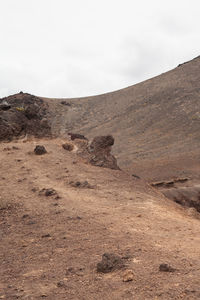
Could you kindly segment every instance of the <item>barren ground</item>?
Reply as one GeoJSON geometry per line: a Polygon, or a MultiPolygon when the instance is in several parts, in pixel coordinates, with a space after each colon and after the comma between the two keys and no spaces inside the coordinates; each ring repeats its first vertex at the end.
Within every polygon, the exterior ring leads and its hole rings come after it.
{"type": "Polygon", "coordinates": [[[200,220],[188,214],[186,210],[166,198],[159,192],[143,181],[133,177],[126,172],[94,167],[85,164],[73,153],[67,152],[61,147],[63,139],[44,140],[21,141],[0,144],[0,160],[1,164],[0,183],[0,200],[6,208],[0,210],[0,299],[46,299],[51,300],[74,299],[134,299],[138,300],[155,299],[200,299],[200,262],[199,258],[200,248],[200,220]],[[105,274],[97,273],[96,266],[104,252],[112,252],[124,257],[128,269],[133,271],[134,275],[133,281],[123,282],[124,269],[105,274]],[[42,156],[37,156],[32,153],[36,144],[43,144],[49,152],[42,156]],[[70,181],[86,181],[91,184],[92,188],[71,187],[70,181]],[[160,263],[166,263],[175,268],[176,272],[159,272],[160,263]],[[54,188],[58,195],[46,196],[38,192],[45,188],[54,188]]]}

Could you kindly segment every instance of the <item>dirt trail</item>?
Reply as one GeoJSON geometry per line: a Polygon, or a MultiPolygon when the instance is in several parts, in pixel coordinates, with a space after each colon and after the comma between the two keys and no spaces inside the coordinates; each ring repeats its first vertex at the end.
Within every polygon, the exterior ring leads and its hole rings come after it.
{"type": "Polygon", "coordinates": [[[200,221],[187,215],[182,208],[164,197],[160,192],[154,189],[141,180],[134,178],[122,171],[93,167],[85,164],[73,153],[68,152],[61,147],[63,141],[61,139],[6,143],[0,143],[0,155],[1,169],[0,178],[1,198],[11,205],[9,209],[0,210],[0,299],[48,299],[52,300],[73,299],[135,299],[139,300],[148,299],[200,299],[199,281],[200,275],[200,263],[199,259],[200,243],[200,221]],[[96,273],[96,266],[104,252],[112,252],[124,257],[127,267],[133,271],[134,279],[130,282],[123,282],[123,270],[106,274],[96,273]],[[42,156],[37,156],[32,153],[36,144],[41,144],[45,146],[48,153],[42,156]],[[167,263],[177,270],[172,273],[159,272],[160,263],[167,263]],[[73,187],[71,182],[87,181],[92,188],[73,187]],[[44,189],[53,188],[58,193],[48,197],[40,192],[44,189]]]}

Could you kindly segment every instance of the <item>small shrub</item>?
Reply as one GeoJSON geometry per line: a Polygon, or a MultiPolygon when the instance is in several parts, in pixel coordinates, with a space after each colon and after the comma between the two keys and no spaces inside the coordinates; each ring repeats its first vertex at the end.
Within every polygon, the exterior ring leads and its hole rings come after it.
{"type": "Polygon", "coordinates": [[[24,107],[16,107],[16,110],[22,112],[24,112],[25,111],[24,107]]]}

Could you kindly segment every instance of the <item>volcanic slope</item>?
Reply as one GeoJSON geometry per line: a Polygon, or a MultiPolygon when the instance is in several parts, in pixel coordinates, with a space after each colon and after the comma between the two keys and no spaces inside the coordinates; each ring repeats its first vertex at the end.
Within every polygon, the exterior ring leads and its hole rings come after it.
{"type": "Polygon", "coordinates": [[[77,153],[67,151],[61,146],[67,140],[55,139],[41,139],[39,140],[21,140],[0,144],[0,205],[0,266],[0,299],[26,299],[33,300],[40,299],[57,300],[130,299],[142,300],[155,299],[178,299],[191,300],[200,298],[200,288],[199,284],[200,272],[200,223],[198,219],[198,214],[193,216],[191,209],[187,211],[164,197],[161,193],[149,186],[143,181],[136,178],[123,171],[107,169],[93,166],[84,163],[77,153]],[[121,257],[131,276],[127,283],[123,273],[127,270],[121,269],[106,274],[97,272],[97,265],[101,260],[101,256],[105,253],[113,253],[121,257]],[[33,151],[37,144],[45,146],[47,153],[43,155],[35,155],[33,151]],[[164,267],[159,270],[160,264],[168,264],[172,269],[164,267]],[[172,272],[162,272],[168,270],[172,272]]]}
{"type": "Polygon", "coordinates": [[[52,130],[55,135],[61,135],[66,136],[67,132],[72,131],[84,134],[89,137],[111,133],[115,138],[116,142],[114,148],[114,152],[121,167],[126,168],[133,172],[137,172],[141,176],[149,180],[170,179],[175,176],[188,176],[192,177],[199,176],[200,166],[199,160],[200,138],[200,56],[186,63],[185,63],[170,71],[154,78],[118,91],[97,96],[91,97],[72,99],[47,99],[52,113],[52,130]]]}

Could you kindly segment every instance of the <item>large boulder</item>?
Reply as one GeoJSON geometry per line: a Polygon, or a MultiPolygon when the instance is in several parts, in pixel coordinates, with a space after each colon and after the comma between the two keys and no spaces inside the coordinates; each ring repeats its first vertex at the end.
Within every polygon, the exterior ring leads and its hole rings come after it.
{"type": "Polygon", "coordinates": [[[117,161],[115,157],[111,154],[111,148],[114,143],[114,138],[110,135],[106,135],[108,136],[99,136],[95,137],[89,144],[87,141],[75,140],[76,145],[78,149],[77,154],[83,158],[89,163],[95,166],[113,169],[119,170],[120,169],[118,165],[117,166],[117,161]]]}
{"type": "Polygon", "coordinates": [[[47,111],[47,104],[41,99],[32,95],[24,93],[20,93],[4,98],[0,99],[0,140],[12,140],[13,137],[17,137],[23,134],[24,135],[26,134],[38,137],[49,136],[51,135],[51,128],[46,117],[47,111]]]}
{"type": "Polygon", "coordinates": [[[14,136],[18,136],[25,130],[26,126],[26,118],[23,113],[14,109],[10,109],[10,110],[0,112],[0,140],[11,140],[14,136]]]}
{"type": "Polygon", "coordinates": [[[90,145],[90,151],[102,151],[100,150],[105,149],[114,145],[114,139],[112,135],[108,135],[106,136],[98,136],[94,138],[90,145]]]}

